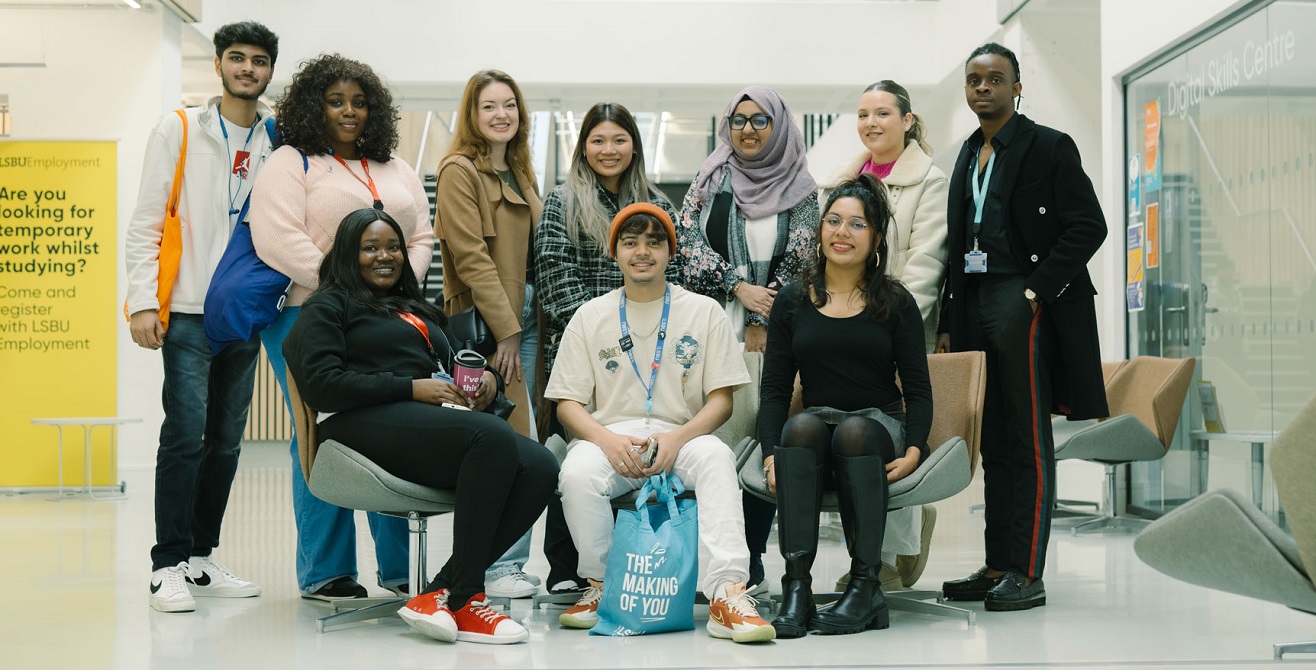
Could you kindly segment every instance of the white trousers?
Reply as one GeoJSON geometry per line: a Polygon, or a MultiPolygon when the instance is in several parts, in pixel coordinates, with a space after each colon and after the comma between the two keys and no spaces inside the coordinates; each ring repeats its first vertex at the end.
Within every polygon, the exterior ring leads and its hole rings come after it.
{"type": "MultiPolygon", "coordinates": [[[[744,582],[748,577],[749,553],[746,542],[740,490],[731,449],[714,435],[703,435],[688,441],[677,456],[673,470],[687,488],[697,492],[699,541],[709,556],[708,569],[700,584],[704,594],[712,601],[719,587],[744,582]]],[[[641,478],[627,478],[617,473],[598,445],[582,440],[572,441],[560,471],[560,488],[565,519],[579,554],[579,576],[603,581],[613,533],[611,498],[640,488],[646,480],[641,478]]],[[[644,430],[644,420],[632,420],[606,426],[612,432],[644,438],[651,433],[670,431],[675,426],[654,420],[651,430],[644,430]]]]}
{"type": "Polygon", "coordinates": [[[894,565],[894,558],[888,559],[886,554],[897,555],[919,555],[921,546],[922,506],[915,505],[888,512],[886,523],[883,546],[883,560],[894,565]]]}

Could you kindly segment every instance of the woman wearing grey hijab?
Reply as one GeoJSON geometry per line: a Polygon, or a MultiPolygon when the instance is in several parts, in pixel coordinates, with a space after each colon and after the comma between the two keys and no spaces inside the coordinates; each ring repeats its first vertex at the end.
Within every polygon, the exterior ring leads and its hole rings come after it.
{"type": "MultiPolygon", "coordinates": [[[[808,171],[803,137],[780,94],[765,87],[751,86],[733,96],[718,124],[719,146],[703,163],[683,201],[681,214],[676,223],[682,260],[681,282],[687,289],[722,301],[746,351],[765,351],[767,318],[779,288],[796,279],[814,252],[819,215],[816,184],[808,171]]],[[[746,538],[751,555],[748,585],[751,595],[767,591],[762,559],[777,507],[743,493],[746,538]]]]}
{"type": "Polygon", "coordinates": [[[718,123],[719,146],[703,163],[683,201],[681,215],[677,223],[680,253],[685,257],[681,277],[685,288],[723,301],[746,351],[763,351],[766,344],[766,323],[776,291],[785,283],[796,278],[815,245],[815,230],[818,219],[817,186],[808,171],[803,136],[794,124],[787,105],[774,90],[754,85],[735,94],[718,123]]]}

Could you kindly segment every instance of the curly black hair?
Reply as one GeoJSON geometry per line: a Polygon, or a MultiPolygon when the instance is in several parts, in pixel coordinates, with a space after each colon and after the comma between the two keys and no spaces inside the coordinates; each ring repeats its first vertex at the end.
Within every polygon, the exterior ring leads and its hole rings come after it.
{"type": "Polygon", "coordinates": [[[365,129],[358,141],[362,156],[380,162],[387,162],[400,142],[397,124],[399,114],[389,90],[369,66],[338,54],[323,54],[315,58],[304,61],[277,103],[277,121],[283,144],[290,145],[308,155],[328,154],[330,143],[324,108],[324,93],[332,84],[354,80],[362,89],[366,97],[369,113],[365,129]]]}

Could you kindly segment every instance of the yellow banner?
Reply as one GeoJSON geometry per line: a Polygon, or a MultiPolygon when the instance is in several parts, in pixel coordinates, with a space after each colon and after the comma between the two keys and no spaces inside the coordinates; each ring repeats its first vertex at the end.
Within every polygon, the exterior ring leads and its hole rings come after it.
{"type": "MultiPolygon", "coordinates": [[[[0,447],[0,487],[54,486],[58,483],[57,428],[31,424],[33,418],[112,417],[117,411],[116,287],[117,267],[117,160],[114,142],[0,142],[0,447]]],[[[84,482],[83,433],[76,425],[63,429],[65,485],[80,485],[84,482]]],[[[99,428],[93,435],[93,485],[111,485],[108,428],[99,428]]]]}

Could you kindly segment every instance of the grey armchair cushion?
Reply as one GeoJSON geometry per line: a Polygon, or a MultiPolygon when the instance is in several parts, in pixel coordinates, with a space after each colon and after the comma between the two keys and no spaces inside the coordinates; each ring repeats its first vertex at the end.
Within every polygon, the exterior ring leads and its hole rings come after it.
{"type": "MultiPolygon", "coordinates": [[[[934,450],[919,466],[914,472],[890,485],[888,507],[892,509],[935,502],[956,494],[968,486],[972,477],[971,460],[968,446],[964,439],[955,437],[934,450]]],[[[768,492],[762,469],[763,456],[760,446],[756,444],[750,455],[741,467],[740,478],[742,487],[757,497],[770,502],[775,502],[775,496],[768,492]]],[[[836,494],[829,492],[824,495],[823,507],[835,507],[837,503],[836,494]]]]}
{"type": "Polygon", "coordinates": [[[759,411],[760,387],[763,363],[763,354],[758,352],[743,352],[742,356],[752,381],[736,390],[733,395],[733,410],[729,419],[711,433],[734,449],[747,437],[756,436],[757,419],[759,411]]]}
{"type": "Polygon", "coordinates": [[[1119,463],[1160,459],[1165,455],[1165,449],[1159,438],[1137,417],[1132,415],[1122,415],[1103,421],[1053,422],[1056,459],[1083,459],[1101,462],[1119,463]]]}
{"type": "Polygon", "coordinates": [[[403,480],[390,474],[357,452],[333,440],[326,440],[319,445],[308,486],[313,495],[326,502],[344,508],[399,514],[415,511],[424,514],[435,514],[453,511],[455,503],[455,491],[434,489],[403,480]]]}
{"type": "Polygon", "coordinates": [[[1301,561],[1296,542],[1256,509],[1246,497],[1233,490],[1222,489],[1208,492],[1158,520],[1142,531],[1134,541],[1135,553],[1148,565],[1172,577],[1189,583],[1281,604],[1316,614],[1316,588],[1301,561]]]}

